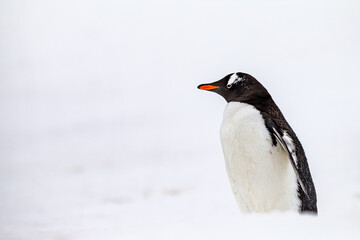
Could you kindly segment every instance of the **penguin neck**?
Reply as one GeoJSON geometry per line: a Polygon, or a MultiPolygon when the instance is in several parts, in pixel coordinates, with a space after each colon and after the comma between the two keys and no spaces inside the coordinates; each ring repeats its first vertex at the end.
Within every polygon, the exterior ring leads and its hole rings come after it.
{"type": "Polygon", "coordinates": [[[227,102],[239,102],[248,104],[253,106],[257,109],[262,112],[262,111],[267,112],[267,108],[270,106],[274,106],[274,102],[270,94],[264,89],[264,91],[257,91],[252,93],[248,93],[242,94],[233,99],[227,102]]]}

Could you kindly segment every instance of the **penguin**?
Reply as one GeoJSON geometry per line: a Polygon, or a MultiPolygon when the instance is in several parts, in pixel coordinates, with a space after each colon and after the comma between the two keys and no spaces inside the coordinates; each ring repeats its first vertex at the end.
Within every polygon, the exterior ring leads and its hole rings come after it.
{"type": "Polygon", "coordinates": [[[317,214],[317,196],[304,150],[299,140],[289,124],[265,87],[252,76],[246,73],[239,72],[229,74],[218,81],[211,83],[198,85],[198,89],[214,92],[222,96],[227,102],[223,115],[220,131],[221,143],[227,172],[233,193],[241,212],[248,213],[265,213],[275,211],[295,211],[301,213],[308,213],[317,214]]]}

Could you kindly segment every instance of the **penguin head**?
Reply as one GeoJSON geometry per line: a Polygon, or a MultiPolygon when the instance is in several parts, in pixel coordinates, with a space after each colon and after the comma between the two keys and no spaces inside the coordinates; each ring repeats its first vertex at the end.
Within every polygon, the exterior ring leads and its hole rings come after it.
{"type": "Polygon", "coordinates": [[[232,73],[219,80],[212,83],[198,85],[198,89],[214,92],[222,96],[227,102],[236,101],[240,101],[249,100],[255,98],[261,98],[269,95],[267,91],[255,78],[248,74],[240,72],[232,73]]]}

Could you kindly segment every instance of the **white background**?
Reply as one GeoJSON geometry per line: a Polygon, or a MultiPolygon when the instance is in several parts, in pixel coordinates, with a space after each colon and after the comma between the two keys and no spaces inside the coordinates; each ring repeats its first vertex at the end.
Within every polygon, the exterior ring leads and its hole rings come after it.
{"type": "Polygon", "coordinates": [[[67,239],[253,239],[258,238],[325,239],[360,239],[360,95],[360,3],[354,0],[342,1],[130,1],[19,1],[1,0],[0,5],[0,239],[67,239]],[[295,213],[274,213],[267,215],[241,215],[230,190],[220,144],[219,131],[225,102],[219,95],[197,90],[197,85],[214,81],[236,70],[252,74],[268,89],[302,142],[306,152],[318,195],[319,217],[301,216],[295,213]]]}

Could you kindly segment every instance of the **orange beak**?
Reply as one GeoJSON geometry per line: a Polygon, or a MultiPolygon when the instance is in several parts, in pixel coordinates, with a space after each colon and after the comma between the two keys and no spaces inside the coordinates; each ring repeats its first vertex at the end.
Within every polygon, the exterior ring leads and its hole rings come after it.
{"type": "Polygon", "coordinates": [[[203,85],[199,85],[198,88],[202,90],[207,90],[207,91],[215,89],[220,87],[219,86],[209,85],[205,85],[207,84],[203,85]]]}

